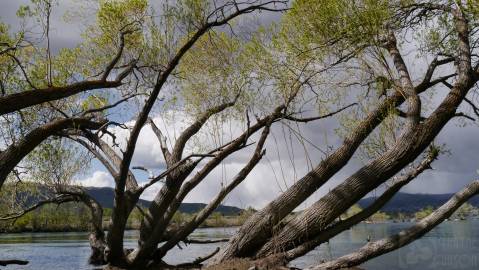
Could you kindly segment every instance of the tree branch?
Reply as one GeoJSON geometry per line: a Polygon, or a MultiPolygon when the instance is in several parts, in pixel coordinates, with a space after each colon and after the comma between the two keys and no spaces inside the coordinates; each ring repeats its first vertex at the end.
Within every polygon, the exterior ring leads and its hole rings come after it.
{"type": "Polygon", "coordinates": [[[479,109],[471,100],[466,97],[465,99],[464,97],[464,101],[466,101],[471,107],[474,113],[478,118],[479,116],[479,109]]]}
{"type": "Polygon", "coordinates": [[[438,57],[435,57],[433,61],[430,64],[423,79],[420,84],[415,87],[422,88],[427,88],[435,84],[437,84],[432,81],[431,80],[433,75],[437,67],[447,64],[454,61],[456,59],[453,57],[449,57],[444,59],[438,60],[438,57]]]}
{"type": "Polygon", "coordinates": [[[296,258],[304,255],[319,245],[327,241],[342,232],[348,229],[371,216],[378,211],[403,187],[409,183],[424,171],[431,168],[430,166],[434,160],[436,160],[439,153],[436,148],[431,147],[431,148],[425,158],[421,161],[419,165],[407,173],[393,179],[393,184],[378,198],[370,205],[358,213],[346,219],[331,225],[326,229],[310,240],[284,253],[285,258],[290,261],[296,258]]]}
{"type": "Polygon", "coordinates": [[[30,262],[29,261],[21,260],[0,260],[0,266],[5,266],[13,264],[20,265],[26,265],[30,262]]]}
{"type": "Polygon", "coordinates": [[[16,213],[11,213],[0,217],[0,220],[4,221],[7,220],[17,219],[23,216],[28,213],[33,211],[38,208],[45,205],[54,203],[59,205],[63,203],[75,201],[79,201],[78,197],[74,196],[64,195],[59,195],[55,197],[50,199],[40,201],[33,205],[16,213]]]}
{"type": "Polygon", "coordinates": [[[120,43],[119,48],[117,53],[110,63],[106,67],[101,79],[102,81],[106,81],[110,73],[115,66],[119,61],[123,53],[125,42],[125,36],[134,32],[135,31],[122,31],[120,34],[120,43]]]}
{"type": "Polygon", "coordinates": [[[49,137],[69,128],[78,129],[82,128],[87,129],[96,129],[101,128],[104,122],[95,122],[90,120],[90,118],[70,118],[66,119],[58,119],[43,125],[34,129],[16,143],[10,146],[4,151],[0,153],[0,188],[1,188],[7,176],[20,161],[37,146],[49,137]]]}
{"type": "Polygon", "coordinates": [[[413,226],[394,235],[377,241],[368,243],[357,251],[334,260],[306,269],[309,270],[329,270],[346,268],[358,265],[366,261],[392,251],[402,247],[410,243],[419,238],[434,228],[443,221],[448,218],[463,204],[471,198],[479,193],[479,179],[469,184],[462,190],[457,193],[444,204],[436,210],[426,217],[418,222],[413,226]]]}
{"type": "Polygon", "coordinates": [[[162,134],[161,130],[157,127],[153,120],[152,120],[149,116],[148,121],[154,133],[157,137],[160,143],[160,147],[162,151],[165,162],[166,162],[171,159],[171,154],[167,146],[166,141],[166,137],[162,134]]]}
{"type": "Polygon", "coordinates": [[[157,250],[156,255],[157,258],[161,258],[172,248],[184,239],[209,217],[214,210],[218,207],[225,197],[245,179],[266,153],[263,147],[270,131],[271,120],[265,127],[258,142],[253,155],[250,160],[234,178],[227,186],[222,188],[215,198],[204,208],[189,222],[184,226],[171,238],[157,250]]]}
{"type": "Polygon", "coordinates": [[[315,117],[305,118],[298,118],[291,116],[285,116],[284,119],[296,122],[302,122],[304,123],[317,120],[322,119],[333,116],[334,115],[341,112],[346,109],[350,107],[358,105],[357,103],[352,103],[342,108],[330,113],[323,115],[315,117]]]}
{"type": "Polygon", "coordinates": [[[421,106],[420,99],[414,87],[406,65],[399,50],[397,46],[397,41],[395,36],[393,32],[389,30],[386,46],[385,46],[389,53],[392,57],[396,69],[399,74],[399,81],[401,85],[401,89],[404,93],[406,97],[406,102],[408,103],[407,120],[409,124],[409,129],[418,124],[420,120],[421,106]]]}
{"type": "Polygon", "coordinates": [[[190,138],[195,135],[212,115],[219,113],[223,111],[227,108],[232,106],[237,102],[238,95],[234,100],[209,109],[198,118],[198,119],[182,132],[176,141],[172,151],[171,156],[172,160],[166,162],[175,162],[181,159],[183,152],[184,147],[190,138]]]}

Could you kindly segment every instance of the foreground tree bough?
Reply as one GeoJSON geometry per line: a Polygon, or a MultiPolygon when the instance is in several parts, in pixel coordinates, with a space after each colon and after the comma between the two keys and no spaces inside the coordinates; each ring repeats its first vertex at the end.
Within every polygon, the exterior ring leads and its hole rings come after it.
{"type": "Polygon", "coordinates": [[[373,258],[400,248],[408,244],[421,237],[443,221],[451,216],[457,209],[471,198],[479,193],[479,179],[469,184],[462,190],[458,192],[449,200],[443,205],[413,226],[394,235],[384,239],[369,243],[355,252],[341,257],[332,261],[309,268],[309,270],[327,270],[347,268],[355,266],[373,258]]]}
{"type": "Polygon", "coordinates": [[[431,147],[427,155],[420,163],[420,164],[409,171],[405,174],[393,179],[392,185],[385,190],[381,196],[376,199],[373,203],[358,213],[344,220],[339,221],[330,225],[324,232],[296,247],[286,252],[283,256],[290,261],[304,255],[318,246],[332,238],[340,233],[365,220],[381,209],[386,203],[390,201],[395,194],[404,186],[408,184],[424,171],[430,168],[431,164],[438,156],[438,149],[431,147]]]}
{"type": "MultiPolygon", "coordinates": [[[[477,68],[473,68],[472,63],[470,33],[468,16],[460,7],[419,5],[403,6],[399,5],[397,16],[404,16],[406,21],[419,15],[422,10],[426,15],[430,12],[442,12],[449,15],[453,24],[453,30],[458,36],[455,52],[457,64],[454,84],[450,84],[440,78],[451,90],[449,94],[430,116],[420,121],[421,105],[418,95],[423,87],[431,81],[432,74],[439,63],[443,64],[450,63],[448,59],[432,62],[421,84],[412,89],[411,79],[397,46],[396,37],[387,29],[381,33],[385,43],[380,43],[378,48],[383,48],[389,52],[399,78],[397,87],[402,95],[406,97],[408,110],[405,114],[407,121],[394,145],[299,215],[284,225],[280,225],[277,232],[270,230],[277,224],[291,211],[311,194],[311,185],[304,184],[308,179],[319,187],[343,166],[355,150],[354,143],[346,139],[344,145],[322,162],[318,167],[246,222],[226,247],[216,257],[216,261],[227,260],[236,257],[252,256],[263,257],[290,249],[307,242],[309,238],[323,235],[327,230],[329,224],[362,197],[383,183],[411,162],[431,143],[447,122],[456,116],[456,110],[477,81],[477,68]],[[331,170],[323,176],[324,167],[331,170]],[[306,189],[298,191],[298,186],[306,189]],[[344,151],[344,147],[350,151],[344,151]]],[[[354,129],[352,135],[361,132],[362,122],[354,129]]]]}

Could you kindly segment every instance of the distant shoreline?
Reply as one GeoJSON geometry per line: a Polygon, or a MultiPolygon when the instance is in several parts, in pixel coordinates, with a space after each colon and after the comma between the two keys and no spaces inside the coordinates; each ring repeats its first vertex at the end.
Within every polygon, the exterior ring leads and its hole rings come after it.
{"type": "MultiPolygon", "coordinates": [[[[90,231],[86,229],[76,228],[71,228],[65,229],[60,230],[56,229],[36,230],[30,230],[32,229],[24,230],[4,230],[0,231],[0,233],[16,234],[25,233],[59,233],[78,232],[82,232],[87,233],[90,231]]],[[[415,220],[397,220],[389,219],[391,220],[375,221],[364,221],[358,224],[378,224],[399,223],[415,223],[415,220]]],[[[231,224],[226,224],[211,225],[204,224],[198,228],[233,228],[241,226],[243,224],[235,224],[229,223],[231,224]]],[[[452,219],[446,220],[443,222],[465,222],[474,220],[478,219],[473,217],[474,218],[462,219],[452,219]]],[[[139,230],[139,227],[127,227],[127,230],[139,230]]],[[[105,229],[105,233],[109,230],[105,229]]]]}
{"type": "MultiPolygon", "coordinates": [[[[31,229],[19,230],[1,230],[0,233],[16,234],[17,233],[59,233],[66,232],[64,233],[71,232],[83,232],[88,233],[89,231],[88,229],[76,228],[70,228],[66,229],[45,229],[35,230],[31,229]]],[[[212,225],[203,225],[198,228],[232,228],[241,226],[241,224],[231,224],[229,225],[220,225],[216,226],[212,225]]],[[[139,230],[139,227],[127,227],[126,230],[139,230]]],[[[106,227],[104,230],[106,233],[108,230],[106,227]]]]}

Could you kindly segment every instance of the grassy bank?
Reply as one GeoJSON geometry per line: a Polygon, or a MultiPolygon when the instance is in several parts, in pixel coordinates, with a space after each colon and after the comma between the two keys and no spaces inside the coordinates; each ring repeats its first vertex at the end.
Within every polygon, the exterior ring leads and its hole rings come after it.
{"type": "MultiPolygon", "coordinates": [[[[87,231],[91,228],[89,223],[90,215],[89,211],[85,206],[75,203],[66,203],[61,205],[47,205],[29,213],[15,220],[5,221],[0,221],[0,232],[58,232],[87,231]]],[[[228,216],[215,212],[200,226],[202,227],[229,227],[242,225],[248,217],[252,214],[254,210],[250,209],[242,212],[238,215],[232,215],[228,216]]],[[[142,217],[140,212],[136,208],[129,217],[127,224],[127,229],[139,229],[142,217]]],[[[190,214],[178,212],[173,216],[173,223],[180,224],[187,222],[193,218],[195,214],[190,214]]],[[[103,222],[104,227],[106,230],[111,214],[111,209],[105,207],[103,222]]]]}

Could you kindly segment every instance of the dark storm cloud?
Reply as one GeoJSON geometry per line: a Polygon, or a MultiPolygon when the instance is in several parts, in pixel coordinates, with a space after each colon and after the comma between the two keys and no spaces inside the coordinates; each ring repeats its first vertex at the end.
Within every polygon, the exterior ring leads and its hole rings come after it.
{"type": "MultiPolygon", "coordinates": [[[[274,138],[270,138],[267,144],[267,155],[242,184],[228,196],[226,203],[243,207],[252,206],[257,208],[263,206],[305,174],[311,168],[308,164],[310,159],[313,165],[317,165],[328,152],[338,148],[343,141],[335,134],[336,122],[331,119],[301,125],[301,133],[308,142],[301,142],[296,139],[290,140],[283,138],[290,136],[279,122],[273,129],[274,138]],[[305,155],[305,151],[309,154],[309,158],[305,155]]],[[[452,155],[442,155],[439,160],[433,163],[435,170],[426,172],[401,191],[412,193],[448,193],[455,192],[478,176],[476,172],[479,167],[478,155],[479,151],[479,129],[475,126],[462,127],[455,121],[446,126],[437,139],[437,144],[445,143],[452,155]]],[[[217,168],[186,200],[192,202],[208,202],[224,184],[231,180],[235,173],[241,169],[250,157],[252,149],[239,152],[225,161],[225,165],[217,168]]],[[[61,1],[52,19],[52,43],[55,50],[60,48],[71,47],[80,42],[80,32],[83,27],[81,23],[73,24],[67,24],[62,19],[64,12],[73,5],[75,1],[61,1]]],[[[159,169],[164,166],[158,142],[149,128],[145,128],[140,139],[134,159],[134,165],[141,165],[159,169]]],[[[338,173],[306,202],[302,204],[301,208],[309,205],[343,181],[361,167],[363,163],[354,157],[349,164],[338,173]]],[[[14,13],[20,5],[30,1],[3,0],[1,4],[0,13],[1,20],[11,25],[13,30],[17,28],[19,22],[14,13]]],[[[114,184],[97,163],[91,174],[82,181],[92,185],[114,184]]],[[[280,13],[263,12],[259,15],[250,17],[245,25],[254,28],[255,23],[263,24],[278,21],[281,17],[280,13]]],[[[412,74],[418,81],[426,68],[426,62],[420,62],[411,55],[407,60],[412,74]]],[[[438,91],[431,99],[431,104],[438,105],[447,92],[447,90],[438,91]]],[[[147,192],[146,198],[151,199],[161,186],[156,186],[147,192]]],[[[410,46],[406,46],[405,51],[410,51],[410,46]]],[[[257,135],[252,140],[257,140],[257,135]]]]}

